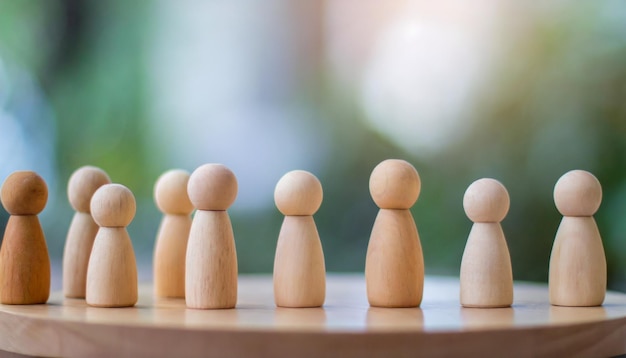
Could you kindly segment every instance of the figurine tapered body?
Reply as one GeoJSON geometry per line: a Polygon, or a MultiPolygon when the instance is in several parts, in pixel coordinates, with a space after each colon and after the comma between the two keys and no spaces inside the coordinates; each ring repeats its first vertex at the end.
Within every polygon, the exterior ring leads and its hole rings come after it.
{"type": "Polygon", "coordinates": [[[309,172],[298,170],[287,173],[278,183],[275,192],[275,200],[277,207],[285,217],[279,235],[275,256],[273,276],[275,305],[282,307],[318,307],[324,305],[326,286],[326,276],[323,250],[313,215],[319,208],[322,202],[323,194],[321,184],[317,178],[309,172]]]}
{"type": "Polygon", "coordinates": [[[185,297],[187,307],[199,309],[218,309],[235,308],[237,301],[237,281],[238,277],[237,258],[234,236],[230,219],[227,210],[234,201],[237,194],[237,181],[235,175],[226,167],[220,164],[206,164],[193,171],[188,183],[188,194],[191,201],[197,210],[192,221],[186,255],[185,284],[185,297]]]}
{"type": "Polygon", "coordinates": [[[85,298],[86,290],[86,279],[89,259],[95,238],[99,228],[91,216],[90,207],[91,198],[97,189],[103,185],[111,183],[108,175],[101,169],[90,166],[80,168],[73,173],[68,182],[68,196],[70,204],[76,212],[69,227],[64,249],[63,260],[63,292],[66,297],[75,298],[85,298]]]}
{"type": "Polygon", "coordinates": [[[513,282],[512,269],[509,251],[500,222],[504,219],[509,209],[510,201],[508,193],[502,184],[495,180],[486,178],[475,181],[467,190],[464,197],[464,208],[467,215],[474,223],[467,241],[462,260],[460,272],[460,303],[465,307],[477,307],[486,308],[509,307],[513,302],[513,282]]]}
{"type": "Polygon", "coordinates": [[[555,204],[563,217],[557,232],[551,253],[549,279],[550,303],[554,305],[565,306],[597,306],[602,304],[605,298],[607,277],[606,258],[600,234],[593,216],[600,206],[602,198],[602,189],[600,183],[591,173],[580,170],[575,170],[567,173],[561,177],[555,186],[554,195],[555,204]]]}
{"type": "Polygon", "coordinates": [[[138,295],[137,272],[136,261],[132,244],[126,228],[130,223],[135,215],[136,205],[132,192],[124,186],[119,184],[106,184],[98,189],[93,196],[90,207],[94,220],[99,226],[88,264],[86,296],[87,305],[101,307],[127,307],[134,306],[137,301],[138,295]]]}
{"type": "Polygon", "coordinates": [[[373,171],[370,178],[370,192],[373,199],[380,209],[373,227],[367,251],[365,272],[368,300],[371,306],[390,307],[418,307],[421,303],[423,294],[424,274],[424,263],[421,245],[417,229],[413,218],[409,210],[416,201],[419,195],[421,187],[419,175],[413,166],[404,160],[384,160],[373,171]]]}
{"type": "Polygon", "coordinates": [[[154,192],[155,201],[160,211],[164,213],[157,235],[154,254],[154,283],[155,295],[160,297],[185,298],[185,263],[188,239],[192,221],[190,214],[193,210],[193,206],[187,194],[187,186],[190,174],[185,171],[181,170],[172,170],[163,174],[156,182],[154,192]]]}
{"type": "Polygon", "coordinates": [[[31,171],[18,171],[11,174],[3,184],[0,195],[3,206],[11,216],[7,223],[0,252],[0,303],[21,305],[32,304],[42,304],[47,302],[50,289],[50,261],[44,234],[37,216],[45,207],[48,196],[48,192],[46,184],[40,176],[31,171]]]}

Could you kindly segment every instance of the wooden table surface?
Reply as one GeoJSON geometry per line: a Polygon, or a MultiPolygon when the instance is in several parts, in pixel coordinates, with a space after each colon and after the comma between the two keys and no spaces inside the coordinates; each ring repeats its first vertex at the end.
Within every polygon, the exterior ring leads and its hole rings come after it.
{"type": "Polygon", "coordinates": [[[459,279],[428,276],[425,283],[424,300],[421,308],[403,309],[370,308],[367,302],[363,275],[328,275],[326,305],[322,308],[294,309],[274,307],[271,276],[241,275],[239,282],[239,298],[237,308],[229,310],[194,310],[185,308],[184,300],[161,300],[153,298],[150,285],[140,287],[140,298],[136,307],[115,309],[88,307],[83,300],[64,299],[60,293],[53,293],[47,305],[17,306],[0,305],[0,349],[21,354],[51,357],[83,357],[87,356],[118,357],[356,357],[422,356],[533,357],[573,356],[592,357],[612,356],[626,353],[626,294],[609,292],[603,306],[583,308],[549,306],[547,285],[515,283],[515,299],[513,307],[496,309],[461,308],[459,304],[459,279]]]}

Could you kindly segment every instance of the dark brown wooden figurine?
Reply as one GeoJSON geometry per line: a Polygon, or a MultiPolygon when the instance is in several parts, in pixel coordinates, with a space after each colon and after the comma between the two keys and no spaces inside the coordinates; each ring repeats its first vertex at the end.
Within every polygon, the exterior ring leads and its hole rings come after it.
{"type": "Polygon", "coordinates": [[[18,171],[13,173],[5,180],[0,193],[2,204],[10,215],[6,228],[0,252],[0,304],[42,304],[47,302],[50,289],[50,261],[44,234],[37,216],[45,207],[49,195],[45,181],[37,173],[30,171],[18,171]]]}

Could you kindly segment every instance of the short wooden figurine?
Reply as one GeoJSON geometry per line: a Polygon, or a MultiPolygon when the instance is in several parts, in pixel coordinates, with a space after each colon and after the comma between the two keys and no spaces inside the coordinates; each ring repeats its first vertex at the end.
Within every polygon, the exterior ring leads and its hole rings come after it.
{"type": "Polygon", "coordinates": [[[5,304],[25,305],[30,304],[42,304],[47,302],[50,290],[50,261],[44,234],[37,215],[44,209],[48,196],[48,190],[45,182],[37,173],[30,171],[18,171],[13,173],[5,180],[0,193],[2,204],[10,215],[7,223],[0,253],[0,303],[5,304]]]}
{"type": "Polygon", "coordinates": [[[275,305],[282,307],[318,307],[324,305],[326,286],[326,276],[323,250],[313,215],[319,208],[322,202],[323,194],[321,183],[313,174],[299,169],[285,174],[277,183],[274,196],[277,208],[285,217],[279,234],[275,256],[273,276],[275,305]]]}
{"type": "Polygon", "coordinates": [[[550,262],[549,281],[550,303],[554,305],[565,306],[597,306],[603,303],[606,291],[607,275],[606,258],[600,234],[593,216],[600,206],[602,199],[602,188],[600,183],[594,175],[586,171],[580,170],[573,170],[562,176],[555,185],[554,194],[554,200],[557,208],[563,216],[553,245],[550,262]]]}
{"type": "Polygon", "coordinates": [[[185,261],[188,239],[192,221],[190,214],[193,210],[193,205],[189,199],[187,192],[187,186],[190,174],[183,170],[170,170],[161,175],[154,186],[154,196],[156,204],[160,211],[164,213],[157,235],[154,254],[154,285],[155,295],[160,297],[179,298],[185,298],[185,261]]]}
{"type": "Polygon", "coordinates": [[[76,212],[69,227],[64,249],[63,260],[63,291],[65,296],[71,298],[85,298],[86,290],[86,278],[89,259],[95,238],[98,231],[98,226],[93,219],[90,210],[90,202],[95,191],[103,185],[111,183],[109,177],[102,169],[91,166],[84,166],[75,171],[69,179],[67,191],[70,204],[76,212]]]}
{"type": "Polygon", "coordinates": [[[132,192],[124,186],[119,184],[106,184],[98,189],[93,196],[91,202],[91,212],[95,221],[100,227],[96,236],[89,261],[87,275],[86,303],[91,306],[104,307],[125,307],[134,306],[137,301],[138,295],[137,272],[136,261],[132,244],[126,228],[131,222],[135,214],[136,204],[132,192]]]}
{"type": "Polygon", "coordinates": [[[485,308],[508,307],[513,303],[513,279],[510,255],[503,231],[500,223],[508,213],[510,201],[506,188],[497,180],[485,178],[476,181],[469,186],[465,193],[463,203],[466,214],[474,223],[468,238],[462,260],[460,272],[460,303],[465,307],[478,307],[485,308]]]}
{"type": "Polygon", "coordinates": [[[219,164],[206,164],[196,169],[191,175],[188,184],[188,194],[191,201],[197,210],[193,218],[187,247],[185,281],[185,297],[187,307],[199,309],[216,309],[235,308],[237,301],[237,284],[238,273],[236,249],[231,222],[227,210],[236,199],[238,186],[236,178],[232,171],[223,165],[219,164]]]}
{"type": "Polygon", "coordinates": [[[421,187],[420,177],[414,167],[404,160],[390,159],[382,162],[376,166],[371,175],[369,184],[371,196],[380,209],[375,221],[371,234],[367,251],[365,273],[368,300],[371,306],[390,307],[418,307],[421,303],[423,294],[424,276],[424,263],[421,245],[417,229],[413,218],[410,209],[418,198],[421,187]]]}

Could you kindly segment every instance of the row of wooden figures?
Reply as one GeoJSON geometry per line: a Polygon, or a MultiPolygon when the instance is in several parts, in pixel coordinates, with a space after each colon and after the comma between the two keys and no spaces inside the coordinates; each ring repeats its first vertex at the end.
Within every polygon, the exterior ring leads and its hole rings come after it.
{"type": "MultiPolygon", "coordinates": [[[[157,236],[154,255],[154,274],[155,296],[185,298],[187,307],[201,309],[234,308],[237,301],[237,258],[232,227],[227,210],[237,196],[237,177],[226,167],[219,164],[204,164],[190,175],[182,170],[167,171],[157,180],[154,191],[156,204],[164,214],[157,236]]],[[[136,205],[132,191],[119,184],[111,184],[108,175],[98,167],[85,166],[73,173],[68,184],[69,202],[76,211],[68,232],[63,259],[63,289],[66,297],[86,299],[87,304],[100,307],[132,307],[137,301],[137,270],[132,244],[126,229],[135,215],[136,205]]],[[[369,184],[371,196],[380,209],[372,230],[367,253],[365,272],[368,299],[371,306],[392,307],[417,307],[422,301],[424,274],[423,254],[416,225],[409,210],[417,200],[421,187],[418,171],[406,161],[391,159],[382,162],[372,171],[369,184]]],[[[598,180],[589,172],[577,170],[566,173],[555,185],[554,197],[557,208],[564,216],[557,233],[551,256],[549,281],[550,301],[553,305],[576,306],[602,305],[606,289],[606,263],[601,239],[593,217],[601,202],[602,190],[598,180]]],[[[308,171],[287,172],[278,182],[275,191],[276,206],[285,217],[279,234],[274,265],[274,293],[276,305],[286,307],[314,307],[323,305],[325,300],[325,267],[322,247],[313,216],[322,203],[322,187],[318,179],[308,171]]],[[[1,192],[2,204],[10,214],[0,252],[0,302],[4,304],[38,304],[47,302],[50,288],[50,264],[43,232],[36,215],[43,210],[47,200],[47,186],[35,172],[21,171],[10,175],[3,184],[1,192]]],[[[466,214],[474,222],[462,259],[460,277],[460,303],[468,307],[506,307],[513,303],[513,279],[509,252],[500,223],[509,211],[509,197],[504,185],[493,179],[480,179],[470,185],[465,194],[463,203],[466,214]]]]}

